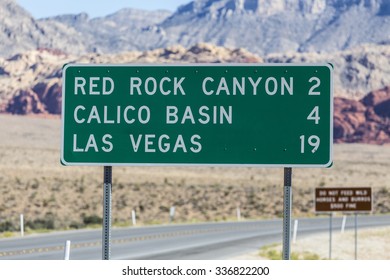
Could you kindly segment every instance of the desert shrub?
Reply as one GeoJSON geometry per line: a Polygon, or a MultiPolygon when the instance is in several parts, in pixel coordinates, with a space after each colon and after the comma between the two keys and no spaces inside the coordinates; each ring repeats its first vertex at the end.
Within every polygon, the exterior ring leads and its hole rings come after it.
{"type": "MultiPolygon", "coordinates": [[[[260,252],[260,256],[267,258],[265,259],[274,260],[281,260],[282,258],[282,252],[281,250],[276,247],[279,247],[275,244],[274,244],[262,247],[260,252]]],[[[290,259],[293,260],[319,260],[320,256],[319,255],[312,252],[305,251],[301,253],[291,252],[290,259]]]]}
{"type": "Polygon", "coordinates": [[[71,223],[70,221],[69,228],[72,229],[78,229],[83,228],[84,225],[82,223],[74,221],[72,221],[71,223]]]}
{"type": "Polygon", "coordinates": [[[102,218],[96,215],[92,215],[88,216],[84,216],[83,218],[83,221],[84,225],[88,225],[101,224],[103,220],[102,218]]]}
{"type": "Polygon", "coordinates": [[[26,227],[27,227],[33,230],[46,229],[50,230],[55,229],[54,217],[53,217],[47,216],[49,217],[42,218],[38,218],[31,221],[31,220],[26,222],[26,227]]]}
{"type": "Polygon", "coordinates": [[[2,221],[4,222],[0,222],[0,232],[15,231],[17,230],[17,226],[16,228],[13,223],[9,221],[2,221]]]}

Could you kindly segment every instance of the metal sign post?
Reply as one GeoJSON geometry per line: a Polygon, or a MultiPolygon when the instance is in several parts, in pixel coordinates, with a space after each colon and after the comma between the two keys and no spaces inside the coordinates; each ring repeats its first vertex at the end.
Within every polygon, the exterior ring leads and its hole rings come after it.
{"type": "Polygon", "coordinates": [[[283,223],[283,246],[282,259],[285,260],[289,260],[290,258],[291,230],[291,218],[292,196],[292,183],[291,185],[292,177],[292,168],[284,168],[284,200],[283,223]]]}
{"type": "Polygon", "coordinates": [[[357,244],[358,246],[357,241],[357,215],[359,214],[355,213],[355,260],[357,260],[357,244]]]}
{"type": "Polygon", "coordinates": [[[109,260],[111,253],[111,215],[111,204],[112,196],[111,198],[112,190],[112,166],[104,166],[104,178],[103,201],[103,228],[102,259],[105,260],[109,260]]]}

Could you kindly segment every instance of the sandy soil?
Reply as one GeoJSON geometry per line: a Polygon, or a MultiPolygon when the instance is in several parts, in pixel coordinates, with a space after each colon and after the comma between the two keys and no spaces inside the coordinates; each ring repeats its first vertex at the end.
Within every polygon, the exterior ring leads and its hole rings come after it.
{"type": "MultiPolygon", "coordinates": [[[[390,227],[378,227],[380,228],[362,229],[358,229],[357,234],[357,260],[390,260],[390,227]]],[[[329,259],[329,239],[329,233],[323,233],[300,238],[298,233],[296,243],[292,243],[291,248],[291,253],[297,255],[301,258],[309,254],[316,254],[319,259],[329,259]]],[[[334,230],[332,233],[332,243],[331,260],[355,260],[355,230],[350,230],[343,232],[334,230]]],[[[261,249],[258,251],[253,252],[240,256],[234,259],[246,259],[250,260],[255,259],[267,259],[264,257],[260,256],[261,249]]],[[[280,245],[275,245],[270,249],[278,251],[281,257],[282,246],[280,245]]]]}

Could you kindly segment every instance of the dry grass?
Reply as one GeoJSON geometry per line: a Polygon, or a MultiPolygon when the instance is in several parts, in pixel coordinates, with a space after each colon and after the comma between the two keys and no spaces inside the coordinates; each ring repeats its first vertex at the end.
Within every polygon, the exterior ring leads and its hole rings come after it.
{"type": "MultiPolygon", "coordinates": [[[[103,171],[101,167],[64,167],[60,165],[60,120],[31,117],[23,117],[0,115],[0,231],[15,230],[20,212],[24,214],[28,227],[33,228],[45,227],[50,228],[82,227],[87,223],[97,222],[102,215],[102,191],[103,171]]],[[[113,172],[113,219],[119,223],[128,222],[131,217],[131,210],[136,209],[139,223],[164,223],[169,221],[169,206],[176,205],[176,221],[197,221],[234,219],[236,206],[240,206],[242,216],[246,218],[273,217],[282,216],[283,169],[246,168],[198,167],[114,167],[113,172]]],[[[374,208],[376,213],[390,213],[390,147],[358,144],[335,145],[334,166],[329,169],[293,169],[294,200],[293,209],[295,217],[313,215],[313,193],[316,186],[369,186],[374,188],[374,208]]]]}

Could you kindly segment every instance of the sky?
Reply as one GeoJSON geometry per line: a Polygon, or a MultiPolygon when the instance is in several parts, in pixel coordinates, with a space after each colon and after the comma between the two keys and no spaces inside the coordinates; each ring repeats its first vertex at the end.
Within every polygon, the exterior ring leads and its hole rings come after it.
{"type": "Polygon", "coordinates": [[[88,13],[91,18],[103,16],[114,13],[122,8],[133,8],[149,10],[164,9],[174,11],[179,6],[191,2],[191,0],[113,0],[109,1],[105,0],[65,0],[61,1],[47,0],[17,0],[18,4],[32,14],[34,18],[41,18],[65,14],[77,14],[83,12],[88,13]]]}

